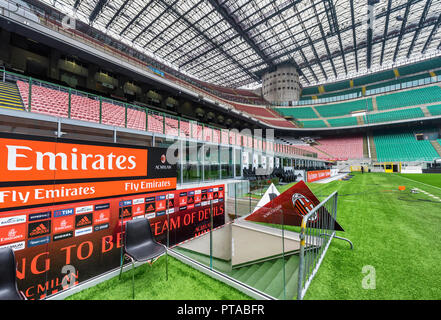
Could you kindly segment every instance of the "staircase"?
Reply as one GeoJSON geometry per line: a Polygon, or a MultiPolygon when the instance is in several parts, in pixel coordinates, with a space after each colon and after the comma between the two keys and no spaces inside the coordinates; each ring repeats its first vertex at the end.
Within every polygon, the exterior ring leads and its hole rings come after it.
{"type": "Polygon", "coordinates": [[[439,141],[434,140],[430,141],[430,142],[440,157],[441,159],[441,147],[440,143],[437,142],[439,141]]]}
{"type": "Polygon", "coordinates": [[[11,83],[5,82],[0,82],[0,106],[1,108],[5,108],[17,110],[23,110],[25,109],[18,89],[16,85],[11,83]]]}
{"type": "Polygon", "coordinates": [[[377,160],[377,156],[376,149],[373,137],[372,135],[369,135],[369,142],[370,146],[371,158],[374,162],[375,161],[377,160]]]}
{"type": "MultiPolygon", "coordinates": [[[[228,261],[212,257],[190,250],[180,247],[175,247],[172,249],[186,256],[207,266],[212,265],[213,269],[221,272],[249,286],[280,300],[284,300],[283,262],[283,258],[277,258],[249,265],[234,269],[231,269],[231,261],[228,261]]],[[[300,257],[294,254],[289,256],[285,257],[285,277],[286,299],[289,300],[296,298],[297,290],[299,262],[300,257]]]]}
{"type": "Polygon", "coordinates": [[[368,147],[367,138],[365,135],[363,138],[363,154],[364,158],[369,158],[369,152],[368,147]]]}
{"type": "Polygon", "coordinates": [[[283,280],[283,258],[275,259],[235,269],[228,274],[230,276],[241,282],[246,284],[275,298],[280,300],[284,300],[284,286],[286,291],[286,299],[290,300],[295,298],[297,290],[299,263],[299,255],[292,255],[285,258],[285,283],[283,280]]]}

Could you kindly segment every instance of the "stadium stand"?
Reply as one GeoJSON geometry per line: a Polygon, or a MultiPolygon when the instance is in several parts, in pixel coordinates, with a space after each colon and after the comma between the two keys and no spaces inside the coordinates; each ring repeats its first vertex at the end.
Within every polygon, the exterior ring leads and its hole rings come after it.
{"type": "Polygon", "coordinates": [[[374,140],[377,156],[377,162],[400,161],[432,161],[440,157],[428,140],[417,141],[413,132],[408,132],[402,131],[397,133],[391,132],[378,132],[374,134],[374,140]]]}
{"type": "Polygon", "coordinates": [[[363,158],[363,136],[354,136],[352,137],[327,138],[315,139],[317,143],[312,146],[308,145],[296,145],[296,147],[309,151],[313,152],[317,152],[318,158],[325,160],[338,160],[359,159],[363,158]]]}
{"type": "Polygon", "coordinates": [[[351,126],[355,126],[359,123],[357,123],[357,118],[355,117],[344,117],[346,118],[342,118],[328,119],[328,123],[332,126],[330,127],[338,127],[351,126]]]}
{"type": "Polygon", "coordinates": [[[394,111],[378,113],[369,114],[363,117],[366,124],[370,123],[374,123],[394,121],[408,119],[412,119],[426,117],[421,109],[422,108],[413,108],[409,109],[399,110],[394,111]]]}
{"type": "Polygon", "coordinates": [[[371,111],[373,110],[372,99],[370,98],[368,99],[364,99],[356,100],[349,102],[333,104],[318,106],[315,107],[316,109],[322,117],[333,117],[347,115],[354,111],[361,111],[366,110],[371,111]]]}
{"type": "Polygon", "coordinates": [[[291,116],[297,119],[313,119],[318,118],[318,117],[311,107],[294,107],[290,108],[275,108],[276,111],[285,116],[291,116]]]}
{"type": "Polygon", "coordinates": [[[310,121],[301,121],[301,125],[302,124],[304,128],[322,128],[327,127],[326,123],[322,120],[312,120],[310,121]]]}
{"type": "Polygon", "coordinates": [[[431,105],[433,106],[428,106],[427,108],[431,115],[434,116],[441,115],[441,105],[431,105]]]}
{"type": "Polygon", "coordinates": [[[431,86],[427,87],[400,92],[379,96],[376,98],[378,110],[387,110],[389,109],[405,107],[433,103],[441,101],[441,87],[437,86],[431,86]]]}

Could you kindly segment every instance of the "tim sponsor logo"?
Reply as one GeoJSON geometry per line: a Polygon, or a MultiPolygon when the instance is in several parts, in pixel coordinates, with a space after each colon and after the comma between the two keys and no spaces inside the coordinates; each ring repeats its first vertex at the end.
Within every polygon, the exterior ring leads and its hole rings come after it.
{"type": "Polygon", "coordinates": [[[56,210],[53,215],[55,218],[58,217],[60,217],[72,215],[74,214],[74,210],[73,208],[69,208],[69,209],[56,210]]]}

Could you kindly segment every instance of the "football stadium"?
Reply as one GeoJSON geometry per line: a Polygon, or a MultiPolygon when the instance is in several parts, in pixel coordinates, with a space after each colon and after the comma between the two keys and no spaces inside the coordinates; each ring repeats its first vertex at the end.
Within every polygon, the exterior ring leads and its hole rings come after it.
{"type": "Polygon", "coordinates": [[[441,0],[433,0],[97,0],[0,0],[0,287],[0,300],[293,300],[441,300],[441,0]]]}

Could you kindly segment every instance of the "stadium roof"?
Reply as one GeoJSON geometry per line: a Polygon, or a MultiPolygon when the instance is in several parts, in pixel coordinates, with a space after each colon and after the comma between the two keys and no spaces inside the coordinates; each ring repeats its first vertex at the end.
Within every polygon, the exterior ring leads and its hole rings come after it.
{"type": "Polygon", "coordinates": [[[441,49],[440,36],[437,31],[441,23],[441,0],[252,0],[42,0],[62,11],[68,13],[115,38],[162,59],[182,71],[203,81],[233,87],[256,83],[264,72],[279,64],[289,62],[297,66],[301,75],[300,79],[303,86],[329,82],[339,78],[358,74],[409,59],[419,59],[423,55],[441,49]],[[374,23],[369,18],[369,11],[375,16],[374,23]]]}

